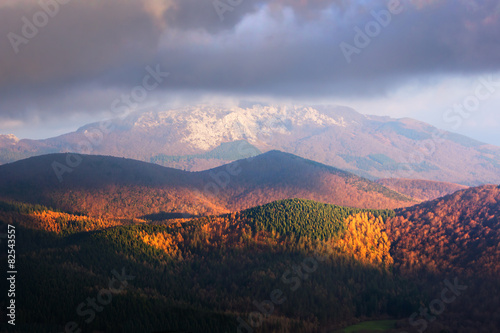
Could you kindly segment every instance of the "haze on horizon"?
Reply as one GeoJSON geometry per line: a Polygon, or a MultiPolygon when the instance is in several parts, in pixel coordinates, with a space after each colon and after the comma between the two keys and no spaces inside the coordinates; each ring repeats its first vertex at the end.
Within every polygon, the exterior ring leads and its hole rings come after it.
{"type": "Polygon", "coordinates": [[[324,104],[346,105],[364,114],[386,115],[396,118],[408,117],[427,122],[437,127],[500,146],[500,33],[500,5],[497,1],[435,0],[377,1],[308,0],[261,0],[221,1],[174,0],[102,1],[62,0],[8,0],[0,2],[0,109],[0,134],[12,133],[21,138],[45,138],[71,131],[87,123],[116,116],[111,110],[115,100],[140,92],[137,87],[147,87],[146,94],[130,107],[122,103],[121,110],[158,109],[201,103],[224,103],[237,105],[241,101],[262,101],[267,103],[324,104]]]}

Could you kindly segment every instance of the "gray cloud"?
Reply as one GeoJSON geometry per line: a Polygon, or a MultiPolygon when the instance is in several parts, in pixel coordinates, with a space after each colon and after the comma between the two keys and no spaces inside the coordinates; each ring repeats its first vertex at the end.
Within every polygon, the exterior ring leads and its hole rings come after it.
{"type": "Polygon", "coordinates": [[[261,94],[286,97],[293,96],[357,96],[361,97],[382,94],[412,79],[435,75],[473,74],[500,70],[500,8],[496,0],[472,1],[434,0],[402,1],[403,12],[392,17],[392,21],[358,54],[352,54],[352,62],[348,64],[339,46],[342,41],[354,45],[355,27],[363,29],[373,18],[370,11],[386,9],[386,1],[298,0],[243,0],[230,11],[225,12],[221,22],[212,1],[187,0],[95,1],[74,0],[60,7],[59,13],[49,21],[29,43],[21,45],[18,55],[14,52],[6,35],[10,32],[21,34],[22,16],[31,19],[40,8],[37,1],[25,0],[0,6],[0,118],[15,119],[30,117],[35,110],[47,117],[76,112],[100,113],[120,92],[127,92],[142,80],[145,66],[159,64],[172,74],[161,87],[166,93],[178,90],[229,95],[261,94]],[[69,107],[73,101],[81,106],[69,107]]]}

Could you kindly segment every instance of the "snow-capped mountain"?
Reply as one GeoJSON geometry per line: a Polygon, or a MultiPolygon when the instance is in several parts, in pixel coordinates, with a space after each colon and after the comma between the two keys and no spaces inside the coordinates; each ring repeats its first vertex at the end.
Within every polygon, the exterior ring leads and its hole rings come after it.
{"type": "Polygon", "coordinates": [[[208,150],[216,147],[222,143],[240,140],[245,140],[256,145],[270,145],[269,138],[275,134],[292,135],[294,130],[300,128],[315,128],[344,127],[348,124],[341,114],[329,115],[324,114],[312,107],[288,106],[266,106],[254,105],[253,107],[244,109],[236,107],[228,109],[224,109],[208,106],[199,106],[156,112],[147,112],[133,117],[133,128],[149,131],[174,126],[179,126],[183,128],[182,135],[180,141],[187,144],[194,149],[208,150]]]}

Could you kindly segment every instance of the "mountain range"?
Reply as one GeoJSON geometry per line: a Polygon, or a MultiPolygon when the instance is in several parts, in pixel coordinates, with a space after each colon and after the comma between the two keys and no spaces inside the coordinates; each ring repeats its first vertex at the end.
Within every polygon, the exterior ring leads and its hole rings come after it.
{"type": "MultiPolygon", "coordinates": [[[[498,332],[500,301],[496,296],[500,291],[500,195],[499,148],[446,132],[414,120],[360,115],[351,109],[335,107],[275,107],[256,105],[249,108],[192,107],[161,112],[145,112],[85,126],[73,133],[45,140],[19,140],[12,135],[0,136],[0,241],[10,251],[1,253],[16,270],[17,327],[0,323],[0,331],[33,332],[75,331],[104,332],[364,332],[363,327],[380,329],[380,322],[346,328],[363,320],[383,320],[384,332],[498,332]],[[404,160],[413,154],[421,160],[404,160]],[[15,247],[10,240],[15,229],[15,247]]],[[[1,280],[0,287],[8,291],[7,279],[1,280]]],[[[2,303],[0,316],[7,316],[6,305],[2,303]]]]}
{"type": "Polygon", "coordinates": [[[0,163],[6,163],[37,155],[65,152],[108,155],[131,158],[191,171],[207,170],[249,156],[235,150],[238,142],[245,141],[255,152],[245,152],[252,155],[272,150],[279,150],[354,173],[372,180],[383,178],[411,178],[456,183],[469,186],[500,182],[500,148],[453,133],[440,130],[425,123],[407,118],[401,119],[363,115],[347,107],[317,106],[270,106],[255,104],[246,108],[201,105],[161,111],[133,113],[128,116],[83,126],[74,132],[43,140],[20,140],[11,135],[0,136],[0,163]]]}

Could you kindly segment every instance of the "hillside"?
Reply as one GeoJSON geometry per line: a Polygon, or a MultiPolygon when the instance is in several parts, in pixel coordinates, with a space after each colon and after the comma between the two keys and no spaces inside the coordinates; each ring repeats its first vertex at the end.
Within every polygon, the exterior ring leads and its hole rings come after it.
{"type": "Polygon", "coordinates": [[[387,225],[390,238],[393,245],[392,252],[396,261],[401,265],[400,269],[409,272],[421,270],[436,272],[451,272],[472,275],[478,274],[482,276],[500,276],[500,186],[487,185],[479,187],[462,190],[448,196],[397,211],[397,217],[388,220],[387,225]]]}
{"type": "Polygon", "coordinates": [[[267,203],[275,200],[291,198],[299,198],[352,207],[378,209],[391,208],[409,206],[415,203],[414,201],[371,181],[347,172],[290,154],[277,151],[270,151],[254,158],[235,162],[200,174],[215,182],[214,177],[225,173],[229,170],[239,170],[237,175],[229,177],[224,189],[219,196],[224,198],[231,210],[235,211],[267,203]]]}
{"type": "Polygon", "coordinates": [[[280,199],[301,198],[360,208],[394,208],[412,205],[413,201],[380,185],[346,172],[285,153],[272,151],[253,158],[240,160],[224,166],[201,172],[189,172],[123,158],[89,155],[54,154],[36,157],[0,166],[0,197],[5,199],[46,205],[70,212],[86,213],[94,217],[138,218],[157,213],[203,215],[237,211],[280,199]]]}
{"type": "Polygon", "coordinates": [[[455,192],[459,190],[467,189],[467,186],[450,183],[416,179],[393,179],[382,179],[376,180],[377,183],[404,195],[422,201],[427,201],[436,199],[455,192]]]}
{"type": "Polygon", "coordinates": [[[61,331],[69,319],[85,331],[127,332],[148,331],[235,331],[240,327],[259,328],[259,332],[330,332],[368,318],[396,318],[400,331],[416,332],[426,314],[417,315],[424,305],[435,304],[436,295],[441,298],[447,281],[458,281],[459,289],[454,289],[444,296],[456,295],[436,321],[427,321],[426,332],[497,332],[497,328],[499,301],[495,296],[500,290],[498,282],[499,242],[498,203],[500,187],[485,186],[457,192],[444,198],[394,212],[389,210],[363,210],[297,199],[283,200],[229,214],[191,219],[168,224],[133,221],[127,225],[117,225],[105,220],[59,212],[47,207],[16,203],[0,203],[0,231],[5,229],[4,221],[16,225],[18,246],[17,262],[19,291],[16,299],[23,304],[19,309],[20,325],[16,328],[24,332],[61,331]],[[89,322],[89,314],[78,316],[75,310],[83,300],[107,290],[110,278],[118,274],[128,278],[120,291],[112,292],[112,301],[89,322]],[[431,220],[431,212],[441,212],[438,222],[431,220]]]}
{"type": "MultiPolygon", "coordinates": [[[[429,332],[499,332],[500,300],[494,296],[500,294],[500,285],[497,280],[500,272],[500,186],[488,185],[459,191],[441,198],[408,208],[396,210],[397,217],[387,219],[386,230],[392,245],[390,252],[394,260],[394,270],[398,275],[410,277],[418,282],[422,290],[434,284],[435,290],[428,297],[424,305],[436,303],[451,286],[450,281],[457,286],[454,290],[456,296],[451,303],[446,299],[446,310],[433,325],[426,321],[430,326],[429,332]]],[[[398,331],[416,332],[424,327],[423,320],[402,320],[398,331]]]]}
{"type": "MultiPolygon", "coordinates": [[[[262,106],[257,104],[247,108],[230,108],[202,105],[169,110],[132,114],[123,119],[85,125],[75,132],[44,140],[20,140],[11,136],[0,136],[0,163],[6,163],[36,155],[68,151],[86,154],[97,154],[131,158],[148,162],[154,161],[166,166],[189,170],[200,170],[223,165],[230,160],[209,157],[211,152],[229,143],[245,141],[262,152],[276,149],[352,172],[370,179],[385,178],[411,178],[450,182],[473,186],[488,183],[500,183],[500,148],[482,143],[460,135],[443,131],[424,123],[415,120],[363,115],[349,108],[330,106],[262,106]]],[[[231,152],[224,155],[235,160],[245,158],[235,148],[233,143],[231,152]]]]}
{"type": "Polygon", "coordinates": [[[43,213],[47,216],[58,214],[45,207],[12,204],[3,209],[4,213],[15,213],[19,246],[17,263],[19,272],[17,284],[22,285],[16,298],[23,306],[19,308],[19,329],[26,331],[60,331],[68,320],[75,321],[83,331],[103,330],[108,332],[169,331],[236,331],[243,321],[256,327],[249,314],[260,309],[267,314],[258,325],[263,333],[278,330],[298,332],[310,332],[329,327],[338,327],[361,316],[393,315],[404,316],[417,304],[419,296],[412,284],[393,275],[390,271],[392,259],[389,253],[390,244],[383,228],[383,219],[391,213],[386,211],[364,211],[301,200],[286,200],[228,215],[197,218],[183,224],[161,225],[142,224],[107,228],[89,228],[95,232],[78,232],[69,222],[58,225],[63,229],[50,232],[40,224],[31,224],[34,217],[43,213]],[[78,316],[75,310],[82,301],[106,288],[113,270],[126,273],[129,278],[122,291],[112,294],[112,301],[89,322],[89,314],[78,316]],[[303,221],[301,214],[308,214],[314,222],[281,232],[281,218],[266,215],[279,207],[296,217],[290,223],[303,221]],[[36,283],[28,283],[34,274],[37,278],[36,283]],[[44,327],[37,325],[39,318],[43,318],[44,327]],[[276,303],[270,308],[270,298],[276,303]],[[377,290],[377,294],[371,294],[370,290],[377,290]]]}

